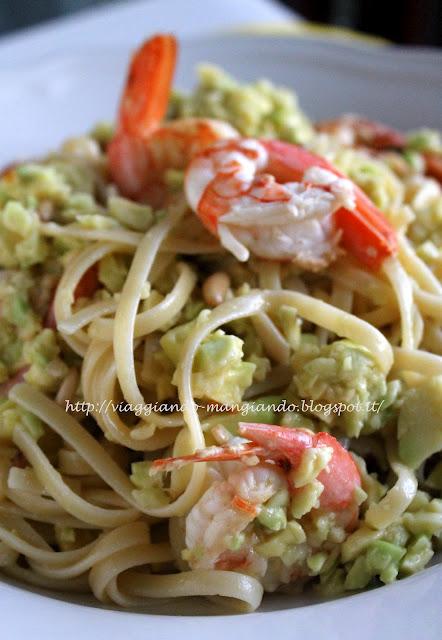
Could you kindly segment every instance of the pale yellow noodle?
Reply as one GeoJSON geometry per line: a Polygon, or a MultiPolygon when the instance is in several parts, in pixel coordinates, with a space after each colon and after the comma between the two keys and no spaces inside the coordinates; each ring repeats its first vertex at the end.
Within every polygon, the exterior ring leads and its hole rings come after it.
{"type": "Polygon", "coordinates": [[[289,344],[271,319],[269,318],[267,314],[261,312],[252,317],[252,322],[255,329],[260,338],[267,353],[270,357],[280,364],[287,364],[289,360],[290,352],[289,344]]]}
{"type": "Polygon", "coordinates": [[[435,294],[442,295],[442,285],[426,264],[418,257],[410,242],[405,236],[398,235],[399,257],[402,264],[407,272],[417,283],[423,290],[435,294]]]}
{"type": "Polygon", "coordinates": [[[102,300],[87,306],[75,313],[65,320],[58,323],[57,328],[60,332],[66,335],[71,335],[77,332],[98,318],[114,313],[118,304],[116,302],[113,298],[108,300],[102,300]]]}
{"type": "Polygon", "coordinates": [[[285,304],[295,307],[298,311],[301,317],[338,335],[349,339],[366,347],[374,356],[382,370],[386,373],[390,370],[393,362],[393,354],[391,345],[385,337],[374,327],[353,315],[345,312],[324,302],[297,292],[284,290],[285,291],[267,291],[263,292],[266,302],[273,307],[285,304]]]}
{"type": "Polygon", "coordinates": [[[123,228],[107,229],[87,229],[76,224],[66,225],[62,226],[52,222],[40,224],[40,229],[43,235],[51,237],[71,237],[80,239],[99,242],[114,243],[124,247],[137,247],[142,237],[141,233],[127,230],[123,228]]]}
{"type": "Polygon", "coordinates": [[[72,578],[83,574],[90,570],[93,566],[120,551],[133,547],[137,547],[141,544],[149,544],[150,540],[149,532],[145,524],[141,522],[135,522],[128,525],[123,525],[103,534],[95,541],[78,550],[63,552],[49,552],[43,557],[38,551],[33,553],[33,560],[32,565],[40,574],[62,579],[72,578]]]}
{"type": "MultiPolygon", "coordinates": [[[[257,293],[231,300],[223,303],[213,310],[204,324],[195,326],[187,338],[183,348],[183,353],[177,371],[179,398],[183,408],[184,418],[189,432],[190,440],[193,450],[204,448],[205,442],[198,414],[194,404],[191,383],[191,377],[194,357],[199,346],[206,336],[219,327],[233,320],[255,315],[264,306],[264,301],[261,295],[257,293]]],[[[203,486],[205,475],[205,463],[193,465],[192,474],[185,491],[175,501],[163,507],[153,508],[148,511],[150,515],[161,517],[170,517],[186,514],[200,496],[203,486]]]]}
{"type": "Polygon", "coordinates": [[[56,579],[41,575],[32,570],[23,568],[16,564],[16,565],[2,568],[2,572],[9,577],[13,578],[22,583],[29,584],[35,587],[46,589],[53,591],[59,591],[63,593],[87,593],[89,590],[88,580],[83,576],[77,578],[65,580],[63,579],[56,579]]]}
{"type": "Polygon", "coordinates": [[[328,275],[347,288],[362,296],[371,299],[376,305],[388,303],[391,299],[391,290],[388,284],[373,273],[357,267],[348,261],[343,260],[336,264],[328,268],[328,275]]]}
{"type": "MultiPolygon", "coordinates": [[[[113,252],[117,249],[118,245],[99,243],[93,245],[78,253],[72,258],[64,272],[57,287],[54,302],[54,313],[57,325],[69,319],[72,315],[72,306],[74,302],[76,288],[84,274],[97,262],[105,256],[113,252]]],[[[75,335],[62,334],[64,339],[75,352],[84,357],[89,339],[86,333],[79,329],[75,335]]]]}
{"type": "Polygon", "coordinates": [[[397,321],[399,317],[399,311],[397,307],[390,304],[386,304],[373,310],[360,314],[359,317],[366,322],[378,328],[391,324],[397,321]]]}
{"type": "Polygon", "coordinates": [[[262,599],[263,588],[259,581],[250,576],[231,571],[211,570],[196,570],[173,575],[145,575],[131,571],[120,578],[121,588],[130,595],[145,598],[169,598],[191,596],[220,596],[227,599],[225,603],[228,608],[234,606],[233,600],[237,601],[236,608],[240,611],[247,612],[254,611],[259,605],[262,599]]]}
{"type": "Polygon", "coordinates": [[[390,465],[397,477],[396,483],[378,503],[372,503],[369,507],[365,515],[365,522],[370,526],[376,529],[380,530],[384,529],[394,522],[397,522],[410,504],[416,495],[418,485],[416,477],[412,469],[399,462],[390,451],[389,456],[390,465]]]}
{"type": "Polygon", "coordinates": [[[60,474],[50,463],[47,457],[31,436],[23,429],[17,426],[14,431],[13,439],[18,448],[22,451],[34,469],[37,476],[45,489],[67,512],[84,521],[104,528],[117,526],[136,519],[138,515],[137,509],[117,509],[109,510],[90,504],[74,492],[64,483],[60,474]]]}
{"type": "MultiPolygon", "coordinates": [[[[180,312],[188,300],[196,283],[196,275],[190,267],[183,263],[179,263],[178,268],[179,276],[173,288],[160,303],[145,311],[137,314],[134,326],[134,337],[137,338],[148,334],[161,328],[169,322],[176,314],[180,312]]],[[[100,340],[112,340],[114,333],[114,319],[101,319],[94,322],[89,331],[89,335],[100,340]]]]}
{"type": "Polygon", "coordinates": [[[442,292],[440,295],[427,292],[415,286],[414,293],[414,298],[421,312],[425,316],[429,316],[442,322],[442,292]]]}
{"type": "MultiPolygon", "coordinates": [[[[15,385],[9,395],[16,403],[38,416],[65,440],[95,471],[101,478],[129,503],[133,503],[132,496],[133,487],[128,477],[98,442],[71,416],[67,414],[57,405],[32,386],[25,384],[15,385]]],[[[33,451],[40,450],[38,446],[34,441],[33,451]]],[[[29,441],[28,435],[25,442],[29,441]]]]}
{"type": "Polygon", "coordinates": [[[126,401],[135,405],[144,403],[144,399],[139,390],[136,378],[133,351],[134,327],[142,287],[146,283],[149,273],[162,242],[173,226],[184,213],[185,207],[181,204],[169,210],[162,220],[149,231],[142,239],[135,254],[123,288],[115,315],[113,345],[119,383],[126,401]]]}
{"type": "Polygon", "coordinates": [[[414,348],[416,345],[413,334],[413,290],[411,282],[404,271],[399,261],[392,257],[385,260],[382,266],[382,270],[390,281],[397,300],[401,318],[401,328],[402,342],[401,346],[406,349],[414,348]]]}
{"type": "MultiPolygon", "coordinates": [[[[141,605],[144,603],[133,598],[125,597],[123,592],[117,590],[114,581],[119,575],[130,568],[153,563],[166,563],[173,560],[173,555],[169,543],[159,543],[157,544],[142,544],[118,551],[111,556],[95,563],[89,575],[89,583],[96,598],[103,602],[109,602],[113,601],[122,606],[132,606],[141,605]]],[[[175,576],[175,580],[179,582],[181,576],[175,576]]]]}
{"type": "Polygon", "coordinates": [[[427,376],[442,374],[442,357],[422,350],[409,350],[398,347],[394,347],[394,360],[392,372],[396,373],[402,370],[408,370],[423,374],[427,376]]]}

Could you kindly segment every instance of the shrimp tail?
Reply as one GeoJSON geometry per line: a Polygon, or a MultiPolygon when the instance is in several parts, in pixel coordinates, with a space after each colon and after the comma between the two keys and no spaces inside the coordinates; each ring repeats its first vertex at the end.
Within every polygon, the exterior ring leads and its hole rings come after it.
{"type": "Polygon", "coordinates": [[[363,193],[358,191],[356,195],[357,208],[352,211],[342,207],[335,212],[334,216],[335,224],[341,231],[341,245],[361,262],[374,270],[379,269],[386,258],[396,254],[398,248],[396,232],[368,198],[363,193]]]}
{"type": "Polygon", "coordinates": [[[176,63],[177,51],[177,42],[174,36],[170,34],[160,34],[154,36],[147,41],[134,53],[129,69],[125,89],[122,96],[118,116],[118,131],[139,138],[147,137],[164,117],[166,113],[176,63]]]}
{"type": "Polygon", "coordinates": [[[201,462],[233,461],[248,456],[257,456],[262,457],[265,453],[263,449],[253,444],[246,443],[240,447],[218,446],[209,447],[197,451],[196,453],[188,455],[164,458],[155,460],[150,469],[150,475],[154,475],[158,473],[175,470],[192,463],[201,462]]]}
{"type": "Polygon", "coordinates": [[[238,430],[241,436],[249,439],[253,442],[260,445],[267,450],[270,457],[277,459],[288,459],[293,466],[298,464],[305,450],[313,446],[313,439],[312,434],[307,431],[300,429],[291,429],[284,427],[273,425],[250,423],[239,423],[238,430]]]}

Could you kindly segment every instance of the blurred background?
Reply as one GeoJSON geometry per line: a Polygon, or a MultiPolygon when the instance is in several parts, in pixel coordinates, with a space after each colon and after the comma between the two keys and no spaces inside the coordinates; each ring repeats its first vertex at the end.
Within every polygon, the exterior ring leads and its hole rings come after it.
{"type": "MultiPolygon", "coordinates": [[[[306,20],[346,28],[381,37],[397,43],[442,46],[442,0],[280,0],[280,3],[291,8],[306,20]]],[[[92,7],[108,4],[112,4],[113,0],[0,0],[0,35],[43,22],[59,16],[70,14],[92,7]]]]}

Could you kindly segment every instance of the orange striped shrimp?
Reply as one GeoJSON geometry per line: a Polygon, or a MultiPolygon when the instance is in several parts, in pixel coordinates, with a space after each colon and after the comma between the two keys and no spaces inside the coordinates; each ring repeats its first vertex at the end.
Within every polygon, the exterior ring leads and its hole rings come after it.
{"type": "Polygon", "coordinates": [[[374,150],[397,149],[403,149],[406,145],[406,136],[401,132],[385,124],[354,114],[345,114],[335,119],[322,121],[316,124],[316,128],[318,131],[337,135],[344,144],[351,146],[363,146],[374,150]]]}
{"type": "MultiPolygon", "coordinates": [[[[322,121],[315,125],[318,131],[336,135],[345,146],[360,146],[368,148],[374,152],[392,149],[403,152],[407,145],[407,138],[405,134],[392,127],[365,117],[351,114],[345,114],[335,119],[322,121]]],[[[425,174],[435,179],[442,185],[442,153],[431,151],[422,151],[425,167],[425,174]]]]}
{"type": "Polygon", "coordinates": [[[124,195],[139,200],[148,201],[159,207],[164,193],[163,177],[166,169],[184,169],[192,156],[220,139],[237,137],[238,133],[228,123],[212,119],[190,118],[161,123],[166,113],[176,61],[177,43],[172,35],[161,34],[153,37],[144,43],[134,54],[129,70],[118,113],[116,134],[108,146],[107,153],[110,176],[124,195]]]}
{"type": "Polygon", "coordinates": [[[217,142],[194,157],[187,168],[185,183],[186,196],[190,205],[205,226],[220,239],[221,243],[241,261],[246,261],[251,253],[265,259],[280,261],[291,261],[306,269],[316,271],[324,268],[337,256],[339,243],[371,269],[378,269],[385,258],[395,254],[397,250],[396,234],[383,215],[360,189],[323,158],[315,155],[296,145],[274,140],[256,140],[240,139],[217,142]]]}
{"type": "Polygon", "coordinates": [[[239,434],[251,441],[240,444],[211,447],[198,451],[192,455],[155,460],[151,469],[152,474],[175,469],[187,464],[197,462],[221,462],[235,460],[244,463],[223,481],[215,481],[190,511],[186,519],[186,544],[190,553],[188,559],[192,568],[203,568],[220,567],[217,563],[221,562],[224,568],[238,568],[237,561],[243,568],[249,567],[253,559],[253,546],[252,533],[241,549],[243,555],[231,554],[228,548],[229,535],[239,535],[259,515],[260,507],[281,488],[287,488],[295,498],[300,489],[295,479],[305,453],[308,449],[326,447],[330,456],[326,466],[318,474],[316,479],[323,487],[318,503],[313,510],[319,514],[333,514],[335,521],[344,531],[351,532],[356,525],[359,513],[358,490],[362,484],[360,474],[349,452],[330,434],[322,432],[315,434],[307,430],[263,424],[239,423],[239,434]],[[259,463],[253,466],[257,457],[259,463]]]}
{"type": "Polygon", "coordinates": [[[251,549],[243,548],[239,554],[232,550],[232,543],[258,515],[260,506],[275,495],[277,491],[286,484],[283,474],[278,468],[267,465],[248,467],[241,466],[230,474],[226,480],[214,482],[193,507],[186,518],[185,542],[189,553],[189,563],[192,568],[231,568],[249,565],[252,561],[251,549]]]}

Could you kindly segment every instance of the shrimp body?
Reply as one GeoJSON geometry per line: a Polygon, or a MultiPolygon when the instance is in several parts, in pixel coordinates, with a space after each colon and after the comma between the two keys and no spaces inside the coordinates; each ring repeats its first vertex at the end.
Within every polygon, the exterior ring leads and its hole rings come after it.
{"type": "MultiPolygon", "coordinates": [[[[349,452],[330,434],[324,432],[314,433],[304,429],[283,427],[274,425],[249,423],[239,423],[239,434],[252,442],[233,447],[229,445],[204,449],[188,456],[161,459],[154,461],[151,470],[152,474],[177,468],[189,463],[207,461],[249,460],[253,457],[266,461],[271,461],[285,470],[289,489],[295,497],[300,485],[294,480],[294,474],[301,466],[305,453],[313,449],[327,448],[328,457],[326,467],[319,472],[317,479],[323,487],[319,500],[319,507],[323,512],[339,514],[342,524],[350,529],[354,524],[359,511],[356,493],[361,484],[360,474],[349,452]]],[[[252,494],[245,496],[239,490],[238,495],[254,503],[252,494]]]]}
{"type": "Polygon", "coordinates": [[[111,177],[125,196],[158,204],[163,191],[162,186],[164,174],[167,169],[184,169],[192,156],[209,146],[219,139],[236,137],[239,133],[227,123],[210,119],[190,118],[161,123],[166,113],[176,61],[177,44],[174,36],[162,34],[155,36],[143,44],[134,55],[129,70],[119,109],[116,132],[107,149],[108,164],[111,177]]]}
{"type": "Polygon", "coordinates": [[[238,134],[235,129],[227,123],[218,120],[198,118],[186,118],[165,123],[146,135],[134,136],[121,132],[117,134],[111,142],[108,149],[108,159],[111,176],[124,195],[139,200],[151,200],[155,194],[154,190],[155,186],[161,188],[166,169],[184,170],[191,158],[220,139],[235,138],[238,134]]]}
{"type": "Polygon", "coordinates": [[[282,487],[286,484],[282,473],[278,468],[267,465],[259,465],[252,467],[240,465],[238,469],[229,475],[226,480],[216,480],[188,513],[186,520],[186,544],[189,554],[189,563],[192,568],[203,568],[226,567],[229,562],[235,561],[246,562],[244,552],[237,557],[229,550],[229,543],[245,530],[258,514],[260,506],[268,500],[282,487]]]}
{"type": "Polygon", "coordinates": [[[318,122],[316,126],[318,131],[331,134],[337,136],[341,144],[351,146],[362,146],[377,150],[390,149],[402,149],[406,144],[406,136],[397,130],[382,123],[374,121],[364,117],[353,114],[345,114],[337,119],[318,122]]]}
{"type": "Polygon", "coordinates": [[[336,209],[345,204],[351,208],[355,206],[352,183],[318,167],[310,167],[299,175],[300,182],[277,182],[277,173],[267,173],[271,168],[271,154],[264,144],[256,140],[241,139],[220,142],[200,154],[190,163],[186,176],[186,195],[189,203],[207,228],[218,235],[223,245],[233,253],[238,260],[244,261],[249,258],[250,252],[264,259],[293,262],[304,268],[314,271],[325,267],[336,257],[339,234],[333,222],[332,215],[336,209]]]}
{"type": "Polygon", "coordinates": [[[185,189],[188,202],[203,223],[239,261],[246,261],[251,253],[265,259],[293,262],[303,268],[314,271],[325,268],[338,255],[338,241],[369,267],[378,268],[384,259],[396,251],[395,233],[383,216],[361,190],[324,159],[294,145],[277,141],[238,139],[218,142],[193,158],[186,172],[185,189]]]}
{"type": "Polygon", "coordinates": [[[354,530],[359,514],[358,490],[361,483],[360,474],[349,452],[330,434],[264,424],[240,423],[239,434],[251,442],[234,438],[228,445],[198,451],[193,455],[156,460],[151,467],[151,473],[178,468],[184,464],[205,461],[210,462],[209,468],[217,474],[213,482],[188,514],[185,523],[186,557],[191,568],[212,568],[244,571],[260,579],[267,590],[273,590],[283,583],[305,579],[309,576],[308,558],[318,551],[331,551],[354,530]],[[255,518],[266,517],[266,508],[274,509],[276,504],[266,503],[274,497],[279,499],[284,493],[290,497],[291,508],[301,509],[290,523],[290,509],[286,501],[287,516],[286,527],[274,527],[281,537],[267,545],[272,536],[262,528],[265,520],[256,526],[255,518]],[[330,537],[318,533],[315,527],[318,521],[329,523],[330,537]],[[304,512],[306,491],[315,490],[313,502],[304,512]],[[315,457],[323,462],[312,472],[311,462],[315,457]]]}
{"type": "MultiPolygon", "coordinates": [[[[317,131],[326,133],[336,136],[340,143],[345,146],[358,146],[365,147],[374,152],[392,149],[403,152],[407,145],[407,138],[405,134],[387,125],[359,116],[351,114],[345,114],[337,119],[322,121],[316,124],[317,131]]],[[[425,166],[425,174],[435,179],[442,185],[442,157],[440,153],[428,150],[421,151],[425,166]]]]}

